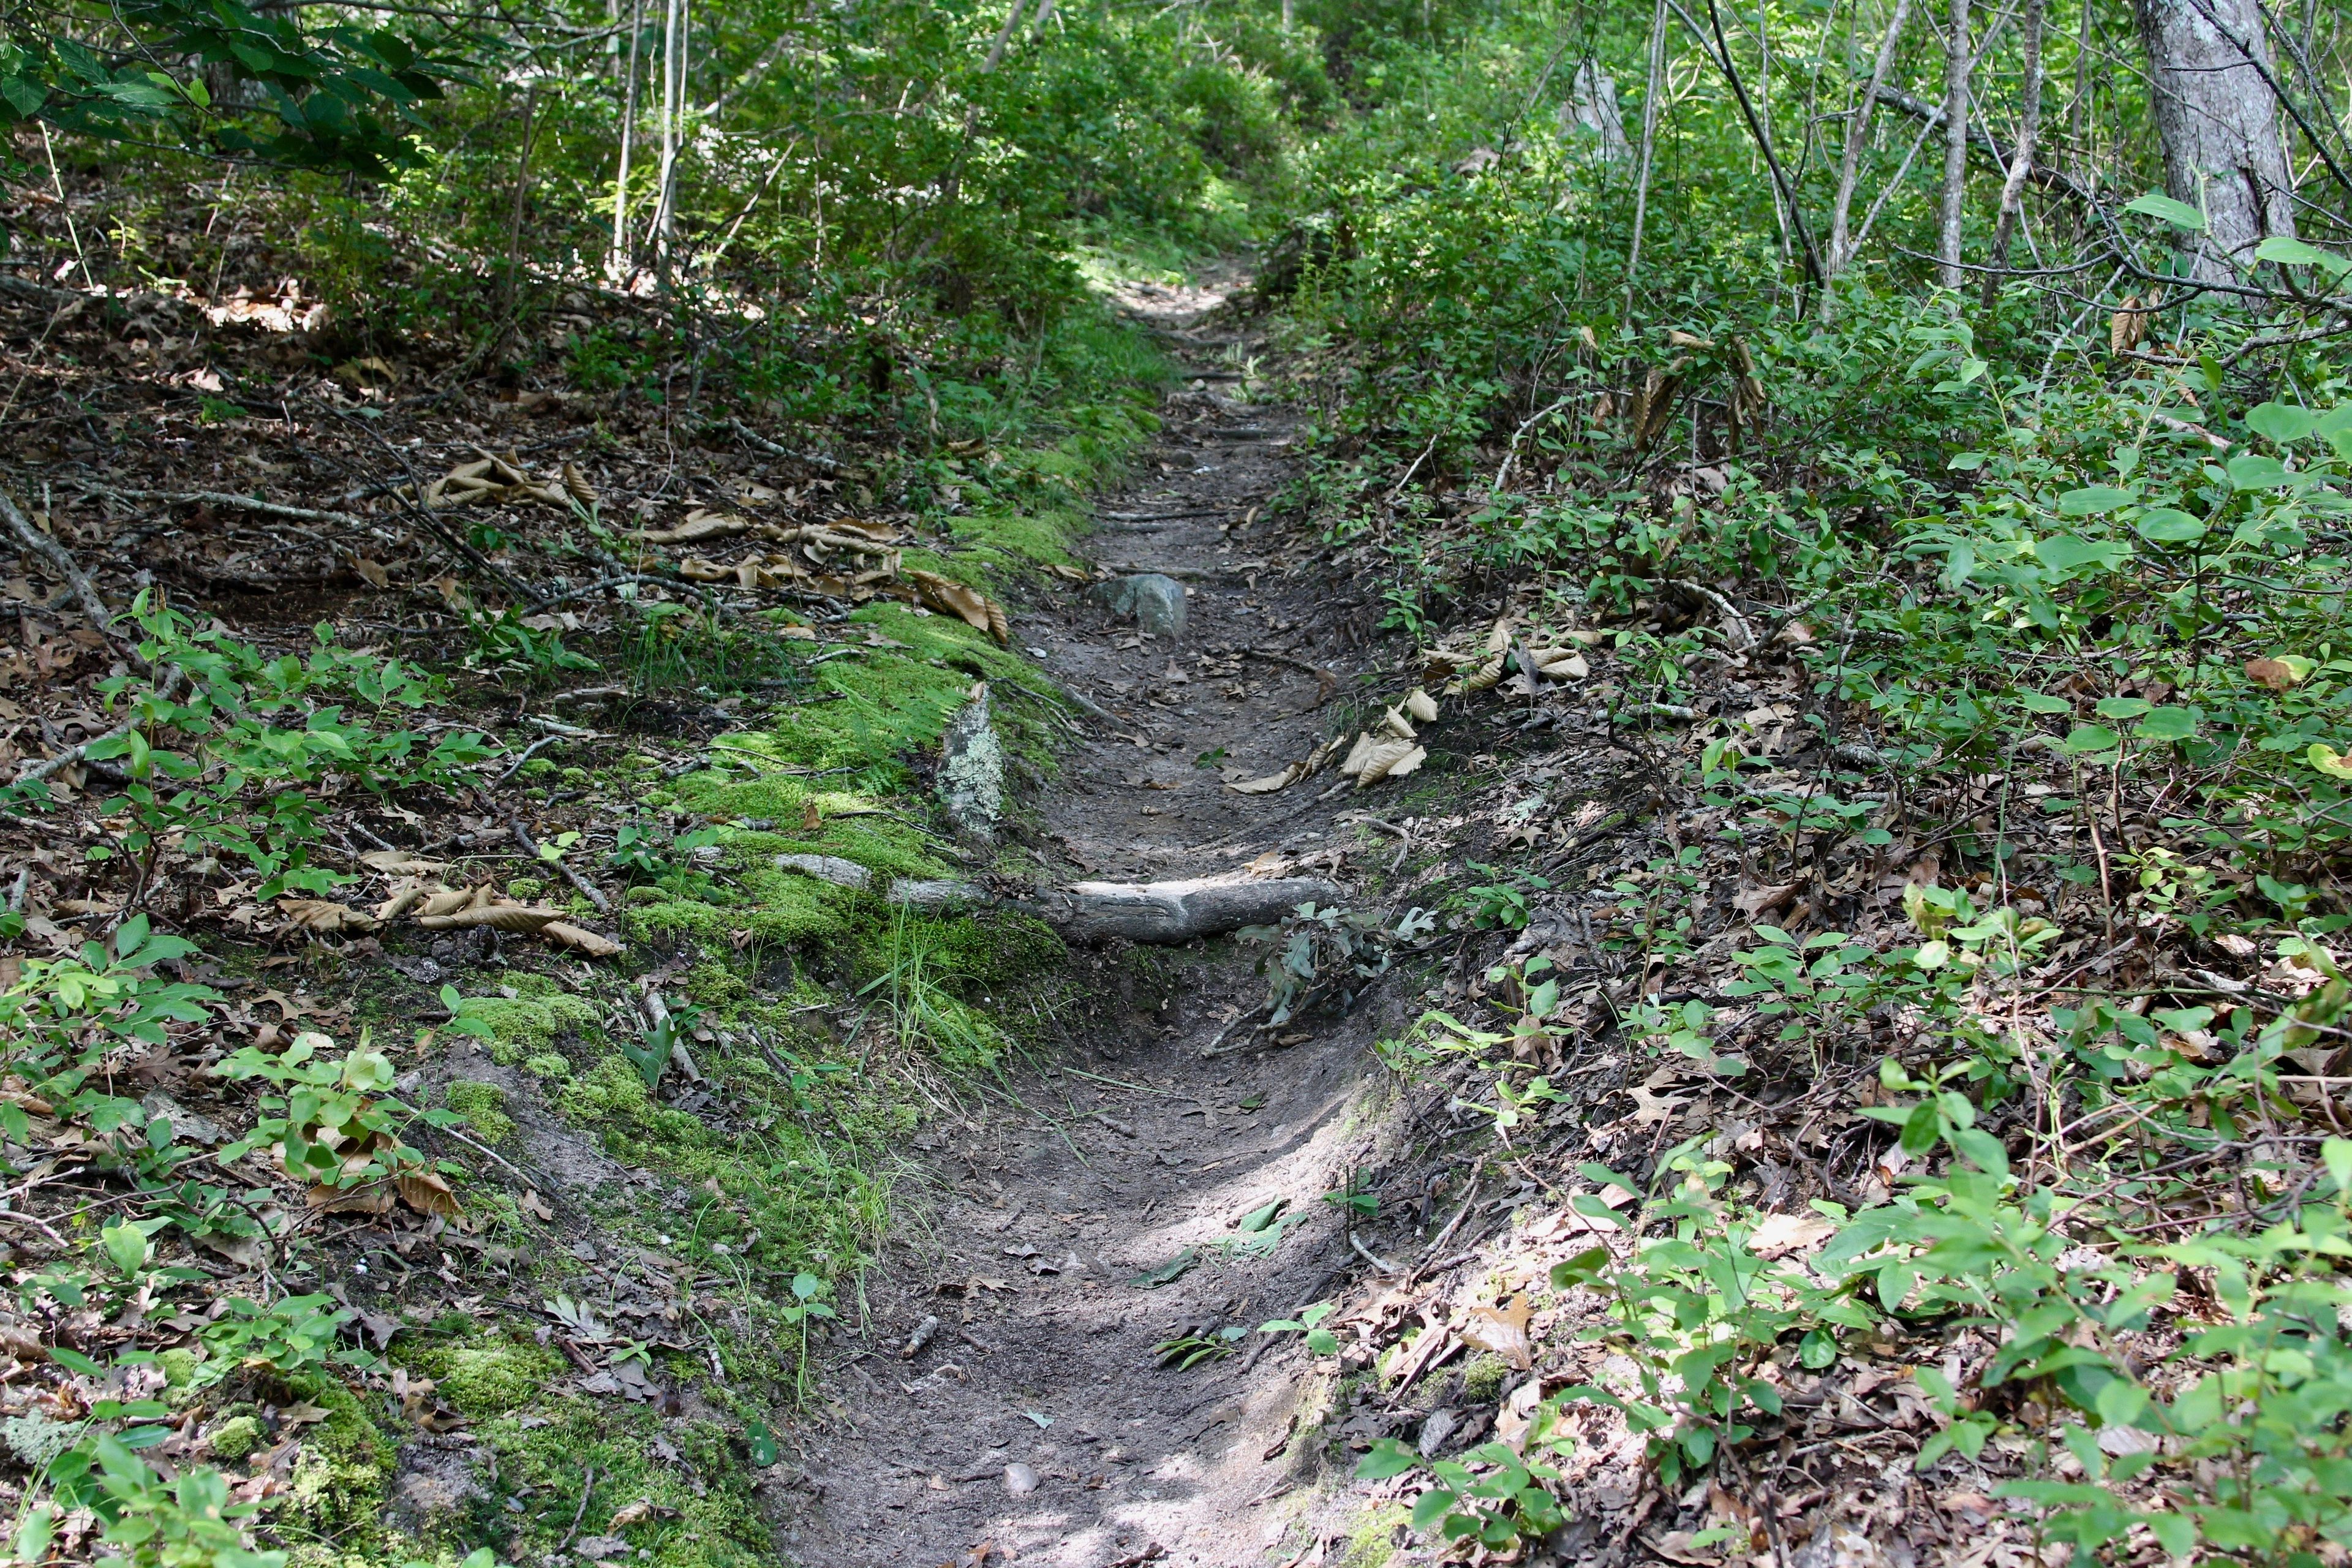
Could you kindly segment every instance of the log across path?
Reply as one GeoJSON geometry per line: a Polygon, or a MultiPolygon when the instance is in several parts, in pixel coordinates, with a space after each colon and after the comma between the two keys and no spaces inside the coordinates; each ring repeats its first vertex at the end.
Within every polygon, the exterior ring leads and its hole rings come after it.
{"type": "MultiPolygon", "coordinates": [[[[1338,800],[1319,800],[1320,779],[1265,796],[1234,792],[1226,776],[1269,774],[1309,752],[1342,722],[1321,673],[1354,667],[1328,593],[1264,571],[1272,541],[1255,523],[1290,473],[1288,411],[1244,402],[1242,384],[1200,377],[1170,398],[1159,447],[1109,510],[1165,520],[1146,554],[1122,543],[1122,560],[1188,584],[1181,638],[1150,637],[1080,593],[1016,618],[1013,634],[1088,705],[1090,731],[1043,801],[1052,892],[979,881],[898,884],[891,896],[935,907],[1011,903],[1056,925],[1091,967],[1066,1026],[1075,1044],[916,1134],[898,1210],[914,1214],[866,1284],[862,1326],[827,1373],[839,1406],[793,1434],[784,1535],[791,1555],[814,1568],[912,1568],[1000,1562],[1100,1568],[1118,1563],[1268,1564],[1329,1528],[1299,1402],[1319,1397],[1317,1368],[1296,1342],[1254,1331],[1328,1294],[1361,1267],[1326,1194],[1346,1188],[1371,1152],[1370,1016],[1251,1034],[1267,994],[1255,947],[1199,940],[1347,898],[1338,800]],[[1271,648],[1293,661],[1220,658],[1217,650],[1271,648]],[[1206,1348],[1192,1367],[1161,1348],[1181,1341],[1206,1348]],[[1234,1223],[1271,1205],[1278,1217],[1247,1231],[1234,1223]]],[[[1175,353],[1203,370],[1245,329],[1213,313],[1223,289],[1148,296],[1175,353]]]]}

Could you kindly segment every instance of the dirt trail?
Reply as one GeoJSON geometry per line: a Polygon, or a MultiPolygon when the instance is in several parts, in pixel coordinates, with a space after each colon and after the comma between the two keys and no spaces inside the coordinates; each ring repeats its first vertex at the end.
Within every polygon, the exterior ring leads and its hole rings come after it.
{"type": "MultiPolygon", "coordinates": [[[[929,1178],[929,1236],[907,1239],[867,1296],[873,1338],[831,1373],[845,1410],[801,1443],[808,1500],[786,1531],[788,1552],[811,1568],[913,1568],[990,1561],[1097,1568],[1144,1563],[1265,1565],[1300,1537],[1286,1449],[1307,1358],[1297,1343],[1249,1333],[1231,1354],[1187,1371],[1157,1368],[1152,1347],[1179,1334],[1258,1324],[1329,1293],[1357,1265],[1328,1194],[1370,1156],[1372,1135],[1358,1108],[1369,1019],[1318,1026],[1288,1048],[1204,1059],[1202,1051],[1265,994],[1244,954],[1198,946],[1163,952],[1162,995],[1109,961],[1077,1056],[1014,1085],[1018,1107],[991,1099],[985,1117],[933,1122],[916,1151],[929,1178]],[[1265,1257],[1244,1251],[1236,1218],[1282,1199],[1288,1229],[1265,1257]],[[910,1359],[899,1353],[926,1315],[941,1319],[937,1335],[910,1359]]],[[[1015,623],[1053,674],[1117,716],[1073,755],[1044,805],[1047,828],[1070,876],[1126,879],[1198,875],[1234,868],[1269,850],[1301,858],[1326,846],[1343,801],[1318,801],[1321,779],[1266,797],[1236,795],[1200,756],[1267,773],[1308,752],[1331,721],[1308,664],[1346,673],[1328,605],[1255,590],[1250,532],[1238,525],[1289,476],[1290,413],[1234,401],[1230,330],[1205,321],[1231,285],[1129,291],[1123,302],[1163,331],[1195,378],[1170,398],[1162,437],[1127,493],[1104,504],[1097,560],[1181,576],[1192,589],[1182,648],[1140,637],[1077,595],[1015,623]],[[1222,647],[1280,653],[1297,664],[1254,656],[1236,679],[1176,681],[1171,658],[1222,647]]]]}

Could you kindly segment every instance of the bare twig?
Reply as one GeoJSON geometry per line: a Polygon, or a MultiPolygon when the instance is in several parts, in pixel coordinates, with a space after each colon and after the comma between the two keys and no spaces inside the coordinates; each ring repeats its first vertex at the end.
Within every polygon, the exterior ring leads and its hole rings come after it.
{"type": "Polygon", "coordinates": [[[533,858],[549,866],[559,873],[596,908],[600,914],[609,916],[611,910],[606,896],[558,857],[551,857],[541,850],[525,826],[518,820],[509,818],[509,826],[512,836],[522,848],[533,858]]]}
{"type": "Polygon", "coordinates": [[[110,627],[112,618],[94,584],[68,551],[36,527],[4,489],[0,488],[0,519],[23,547],[45,562],[63,577],[77,601],[96,628],[103,632],[110,627]]]}

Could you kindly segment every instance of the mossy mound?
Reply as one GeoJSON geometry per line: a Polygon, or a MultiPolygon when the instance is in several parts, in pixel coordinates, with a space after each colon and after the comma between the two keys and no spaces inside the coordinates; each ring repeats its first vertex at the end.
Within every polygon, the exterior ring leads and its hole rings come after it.
{"type": "Polygon", "coordinates": [[[530,1405],[566,1364],[556,1352],[538,1345],[488,1338],[467,1342],[420,1347],[407,1357],[412,1369],[436,1380],[439,1394],[469,1421],[506,1415],[530,1405]]]}
{"type": "Polygon", "coordinates": [[[506,1092],[497,1085],[471,1080],[455,1080],[448,1085],[444,1097],[448,1109],[464,1117],[483,1142],[494,1145],[502,1142],[514,1131],[515,1122],[505,1111],[506,1092]]]}

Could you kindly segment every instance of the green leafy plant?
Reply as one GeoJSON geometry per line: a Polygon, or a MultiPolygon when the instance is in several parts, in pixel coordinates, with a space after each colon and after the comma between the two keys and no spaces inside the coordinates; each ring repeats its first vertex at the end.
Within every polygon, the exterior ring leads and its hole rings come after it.
{"type": "Polygon", "coordinates": [[[306,1031],[275,1056],[252,1046],[241,1047],[213,1070],[231,1081],[258,1080],[283,1092],[263,1095],[260,1115],[248,1133],[222,1150],[224,1163],[266,1147],[288,1174],[308,1182],[321,1194],[343,1194],[391,1182],[403,1200],[424,1212],[456,1213],[457,1205],[443,1173],[458,1173],[463,1167],[433,1160],[405,1141],[404,1131],[416,1121],[437,1127],[461,1123],[464,1118],[446,1110],[420,1110],[387,1095],[395,1073],[389,1059],[362,1038],[359,1047],[330,1060],[334,1043],[323,1035],[306,1031]]]}

